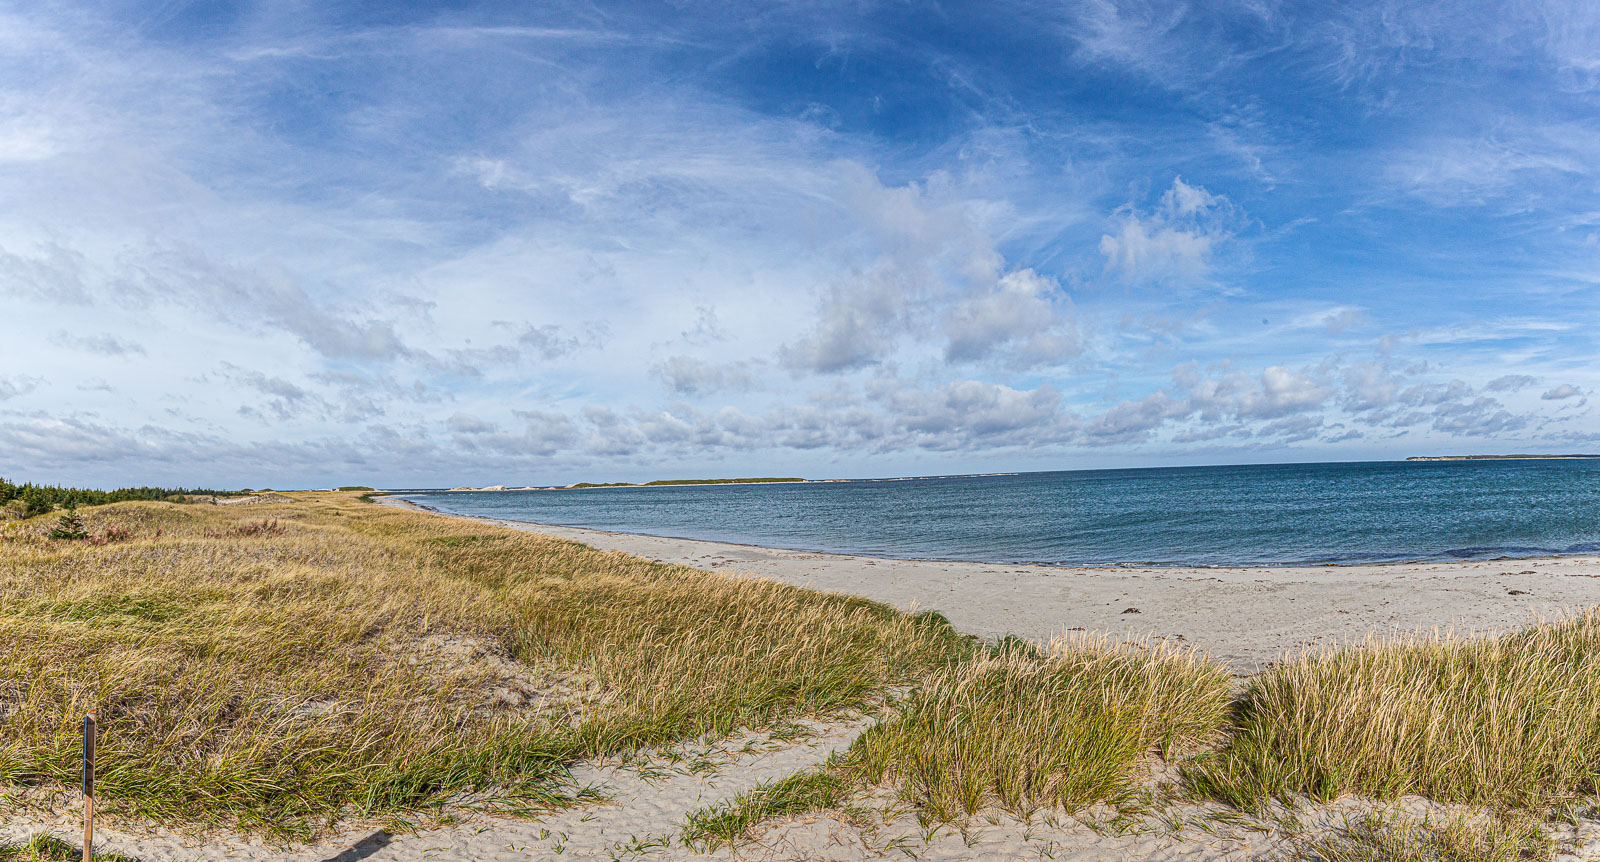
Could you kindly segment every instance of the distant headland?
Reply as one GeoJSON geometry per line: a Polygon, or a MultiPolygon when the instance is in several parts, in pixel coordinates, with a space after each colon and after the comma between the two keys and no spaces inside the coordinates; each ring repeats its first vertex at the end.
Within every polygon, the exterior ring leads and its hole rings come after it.
{"type": "Polygon", "coordinates": [[[624,482],[602,483],[581,482],[561,487],[565,489],[601,488],[624,487],[647,487],[689,485],[767,484],[780,483],[797,483],[806,482],[806,479],[795,477],[748,477],[743,478],[658,480],[642,483],[630,483],[624,482]]]}
{"type": "Polygon", "coordinates": [[[480,488],[470,487],[453,487],[447,491],[489,491],[564,490],[602,488],[635,488],[692,485],[764,484],[785,483],[803,483],[809,480],[796,477],[746,477],[739,478],[658,480],[642,483],[614,482],[604,483],[580,482],[562,486],[544,486],[508,487],[504,485],[493,485],[480,488]]]}
{"type": "Polygon", "coordinates": [[[1600,454],[1481,454],[1476,455],[1416,456],[1407,457],[1405,461],[1455,461],[1478,460],[1550,460],[1573,459],[1595,459],[1600,458],[1600,454]]]}

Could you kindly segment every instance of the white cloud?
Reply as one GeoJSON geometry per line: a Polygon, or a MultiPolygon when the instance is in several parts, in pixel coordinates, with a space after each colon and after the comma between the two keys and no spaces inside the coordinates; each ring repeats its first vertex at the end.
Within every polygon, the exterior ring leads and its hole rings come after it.
{"type": "Polygon", "coordinates": [[[1234,207],[1226,198],[1185,182],[1179,176],[1164,194],[1154,212],[1142,215],[1129,203],[1116,214],[1117,227],[1114,232],[1102,235],[1098,249],[1106,257],[1105,270],[1133,282],[1183,281],[1201,278],[1209,272],[1214,249],[1233,235],[1233,226],[1237,219],[1234,207]]]}
{"type": "Polygon", "coordinates": [[[1011,356],[1016,364],[1024,366],[1054,362],[1079,353],[1079,341],[1072,319],[1059,308],[1066,301],[1058,285],[1027,268],[1007,275],[998,281],[993,291],[965,299],[954,305],[946,315],[943,326],[947,341],[945,357],[952,361],[980,360],[1002,352],[1011,356]]]}
{"type": "Polygon", "coordinates": [[[0,401],[9,400],[31,392],[44,382],[41,378],[23,375],[15,376],[0,376],[0,401]]]}
{"type": "Polygon", "coordinates": [[[1562,384],[1541,394],[1540,398],[1543,400],[1563,400],[1579,396],[1583,394],[1581,390],[1570,384],[1562,384]]]}
{"type": "Polygon", "coordinates": [[[1501,392],[1512,392],[1521,390],[1535,385],[1539,382],[1537,378],[1529,375],[1510,374],[1498,377],[1485,384],[1486,390],[1501,392]]]}
{"type": "Polygon", "coordinates": [[[684,396],[705,395],[728,391],[738,391],[750,388],[754,383],[750,364],[713,364],[687,355],[673,355],[652,366],[651,373],[664,382],[671,392],[684,396]]]}
{"type": "Polygon", "coordinates": [[[474,415],[462,412],[457,412],[448,419],[447,426],[451,432],[459,434],[479,434],[488,433],[498,429],[494,424],[474,415]]]}
{"type": "MultiPolygon", "coordinates": [[[[353,32],[314,9],[304,27],[267,16],[200,46],[162,41],[107,9],[58,15],[44,6],[0,15],[0,272],[0,341],[14,359],[0,382],[0,449],[41,478],[214,482],[180,471],[285,469],[312,483],[343,469],[467,481],[461,470],[580,471],[615,463],[742,469],[778,462],[825,472],[886,463],[931,470],[1002,459],[1052,467],[1095,445],[1180,461],[1191,443],[1246,459],[1264,447],[1358,440],[1361,429],[1431,441],[1462,435],[1543,433],[1539,418],[1578,423],[1592,381],[1571,370],[1591,352],[1592,247],[1561,254],[1600,226],[1575,177],[1600,164],[1587,117],[1519,115],[1473,77],[1470,101],[1443,102],[1421,127],[1384,101],[1433,98],[1439,82],[1393,78],[1416,60],[1469,57],[1486,43],[1433,10],[1303,12],[1260,6],[1207,9],[1107,0],[1059,12],[1056,57],[1028,75],[1102,75],[1118,93],[1159,87],[1178,108],[1152,120],[1036,98],[987,60],[910,41],[897,61],[928,72],[926,136],[912,142],[868,128],[847,103],[872,87],[777,107],[721,75],[771,44],[829,44],[815,74],[876,38],[849,12],[781,9],[759,24],[795,28],[769,43],[671,21],[672,34],[543,27],[399,26],[353,32]],[[1228,71],[1253,58],[1304,86],[1332,116],[1370,118],[1386,133],[1331,152],[1306,143],[1268,91],[1240,86],[1228,71]],[[500,81],[538,80],[489,92],[470,86],[490,45],[500,81]],[[1236,32],[1295,59],[1290,69],[1236,41],[1236,32]],[[1461,203],[1495,202],[1498,221],[1468,220],[1461,203]],[[1403,218],[1381,211],[1395,180],[1408,196],[1403,218]],[[684,58],[664,51],[692,42],[692,74],[660,74],[684,58]],[[1356,241],[1383,248],[1380,266],[1349,252],[1356,241]],[[1174,289],[1114,291],[1107,281],[1174,289]],[[1359,353],[1377,337],[1387,346],[1367,361],[1359,353]]],[[[1506,15],[1512,43],[1541,15],[1536,45],[1578,87],[1593,16],[1554,8],[1506,15]]],[[[1537,104],[1560,114],[1573,89],[1537,104]]]]}
{"type": "Polygon", "coordinates": [[[120,339],[109,333],[78,336],[64,331],[56,332],[55,340],[82,350],[106,356],[146,355],[147,351],[143,346],[131,340],[120,339]]]}

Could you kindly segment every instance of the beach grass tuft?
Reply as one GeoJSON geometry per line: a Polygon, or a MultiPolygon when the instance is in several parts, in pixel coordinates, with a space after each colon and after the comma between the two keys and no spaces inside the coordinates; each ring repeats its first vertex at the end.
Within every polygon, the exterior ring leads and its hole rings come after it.
{"type": "Polygon", "coordinates": [[[1136,795],[1157,758],[1189,753],[1220,736],[1233,686],[1223,668],[1198,654],[1178,646],[1078,635],[1043,646],[1016,637],[1001,638],[966,661],[930,671],[896,706],[893,715],[864,733],[851,748],[822,767],[800,773],[691,816],[684,837],[694,845],[713,847],[740,842],[767,820],[842,808],[864,787],[889,784],[924,817],[937,823],[959,822],[992,805],[1024,818],[1042,808],[1076,810],[1092,804],[1126,802],[1136,795]]]}
{"type": "Polygon", "coordinates": [[[1351,820],[1336,827],[1299,836],[1290,842],[1289,852],[1278,857],[1283,862],[1522,862],[1550,857],[1549,832],[1536,821],[1526,817],[1452,816],[1437,821],[1407,817],[1391,813],[1371,813],[1351,820]]]}
{"type": "Polygon", "coordinates": [[[1237,703],[1230,737],[1221,748],[1193,761],[1186,774],[1197,791],[1241,808],[1258,809],[1271,799],[1289,801],[1302,796],[1324,801],[1349,792],[1390,799],[1410,794],[1498,810],[1549,808],[1596,794],[1600,777],[1600,610],[1593,610],[1497,637],[1471,638],[1442,633],[1381,641],[1301,656],[1250,679],[1237,703]]]}
{"type": "Polygon", "coordinates": [[[580,759],[871,706],[891,688],[972,654],[968,640],[869,601],[655,563],[550,537],[361,503],[352,492],[267,498],[242,507],[133,502],[78,510],[91,533],[117,523],[130,537],[107,545],[49,539],[47,517],[0,526],[0,724],[0,783],[42,799],[77,782],[81,716],[100,709],[99,788],[108,813],[177,824],[232,826],[288,838],[312,835],[343,818],[423,811],[453,799],[523,811],[564,803],[566,765],[580,759]]]}
{"type": "MultiPolygon", "coordinates": [[[[80,862],[82,854],[79,848],[52,836],[40,835],[22,844],[0,843],[0,862],[80,862]]],[[[103,862],[138,862],[138,860],[123,855],[95,852],[94,858],[103,862]]]]}
{"type": "Polygon", "coordinates": [[[756,826],[770,820],[822,811],[836,810],[846,806],[858,788],[846,769],[836,760],[824,766],[795,773],[781,780],[761,786],[728,802],[695,812],[690,816],[682,834],[684,842],[689,846],[704,850],[735,845],[747,837],[756,826]]]}
{"type": "Polygon", "coordinates": [[[1094,803],[1127,801],[1140,786],[1141,769],[1155,758],[1192,750],[1220,735],[1232,688],[1222,667],[1191,651],[1164,644],[1131,643],[1101,637],[1077,636],[1041,648],[1029,642],[1003,640],[993,649],[966,662],[931,673],[908,698],[895,717],[868,731],[850,752],[850,767],[868,782],[895,782],[902,796],[937,821],[955,821],[992,803],[1022,818],[1045,806],[1071,811],[1094,803]]]}

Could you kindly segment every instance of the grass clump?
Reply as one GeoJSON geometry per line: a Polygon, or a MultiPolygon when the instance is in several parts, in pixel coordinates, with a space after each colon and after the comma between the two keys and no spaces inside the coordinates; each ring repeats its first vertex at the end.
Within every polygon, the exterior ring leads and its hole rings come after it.
{"type": "Polygon", "coordinates": [[[1547,831],[1535,821],[1525,818],[1504,819],[1484,816],[1473,817],[1457,816],[1438,822],[1371,813],[1333,828],[1294,839],[1285,857],[1288,862],[1512,862],[1548,858],[1550,841],[1547,831]]]}
{"type": "MultiPolygon", "coordinates": [[[[0,843],[0,862],[80,862],[82,857],[80,849],[57,838],[47,835],[40,835],[23,844],[0,843]]],[[[94,858],[103,862],[138,862],[138,860],[118,854],[108,854],[97,852],[94,858]]]]}
{"type": "Polygon", "coordinates": [[[754,827],[769,820],[843,807],[852,797],[857,786],[836,763],[814,769],[798,772],[779,781],[762,786],[727,803],[691,814],[681,835],[688,846],[707,851],[723,846],[731,846],[746,838],[754,827]]]}
{"type": "Polygon", "coordinates": [[[225,528],[209,531],[207,535],[213,538],[243,538],[265,536],[281,536],[288,532],[288,526],[278,519],[269,517],[230,525],[225,528]]]}
{"type": "Polygon", "coordinates": [[[1483,806],[1493,809],[1541,809],[1595,794],[1600,773],[1600,610],[1595,610],[1496,638],[1472,639],[1443,635],[1384,642],[1301,657],[1249,680],[1238,705],[1231,737],[1219,751],[1198,760],[1188,772],[1190,783],[1203,793],[1244,808],[1258,808],[1271,798],[1288,801],[1300,795],[1323,801],[1348,792],[1389,799],[1414,793],[1441,802],[1483,806]]]}
{"type": "Polygon", "coordinates": [[[11,785],[18,799],[43,798],[78,781],[78,721],[91,706],[100,709],[99,788],[108,813],[183,824],[237,826],[287,837],[304,837],[351,815],[383,816],[422,811],[470,793],[477,804],[511,810],[560,804],[565,766],[579,759],[871,705],[889,689],[971,654],[966,640],[945,629],[930,628],[873,602],[660,564],[544,536],[360,503],[353,493],[309,493],[254,503],[246,520],[228,508],[138,501],[81,511],[88,532],[110,523],[125,525],[130,537],[113,543],[49,541],[32,520],[0,529],[0,786],[11,785]]]}
{"type": "Polygon", "coordinates": [[[868,782],[895,781],[903,797],[935,820],[953,821],[993,803],[1022,818],[1042,807],[1057,806],[1070,812],[1093,803],[1126,801],[1135,792],[1149,755],[1171,756],[1215,738],[1221,730],[1230,693],[1229,677],[1220,666],[1184,649],[1079,637],[1053,643],[1046,652],[1027,642],[1002,645],[967,662],[931,674],[908,699],[897,717],[868,731],[850,752],[850,767],[868,782]]]}

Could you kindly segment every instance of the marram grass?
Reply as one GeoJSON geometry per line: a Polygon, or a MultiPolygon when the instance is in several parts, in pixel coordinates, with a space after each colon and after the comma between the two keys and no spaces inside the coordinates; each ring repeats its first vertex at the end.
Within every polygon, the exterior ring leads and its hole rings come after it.
{"type": "Polygon", "coordinates": [[[1190,751],[1220,735],[1232,687],[1225,671],[1218,665],[1187,649],[1080,636],[1055,642],[1045,651],[1009,644],[964,663],[930,673],[893,718],[867,732],[850,753],[851,767],[870,782],[891,781],[904,797],[936,820],[956,820],[993,804],[1023,818],[1043,806],[1074,810],[1094,803],[1126,801],[1139,788],[1141,769],[1158,757],[1190,751]]]}
{"type": "Polygon", "coordinates": [[[240,507],[131,503],[81,510],[89,533],[102,536],[115,523],[133,538],[98,545],[47,539],[48,518],[0,526],[0,786],[60,790],[78,781],[80,716],[92,706],[100,710],[99,789],[108,812],[175,824],[226,825],[289,836],[309,834],[349,815],[381,816],[419,810],[471,793],[475,802],[513,808],[560,804],[558,780],[576,759],[868,705],[888,689],[970,653],[966,640],[868,601],[659,564],[558,539],[371,505],[346,494],[309,494],[240,507]]]}
{"type": "MultiPolygon", "coordinates": [[[[1189,790],[1253,811],[1273,799],[1417,795],[1499,811],[1542,811],[1595,796],[1600,780],[1600,611],[1489,639],[1411,637],[1301,656],[1249,680],[1238,693],[1222,666],[1179,648],[1078,637],[1043,649],[1012,639],[982,651],[932,613],[905,616],[874,602],[658,564],[549,537],[386,508],[330,492],[236,507],[138,502],[81,510],[90,541],[50,540],[48,517],[0,526],[0,791],[22,800],[76,785],[82,712],[101,710],[100,794],[111,815],[304,836],[349,816],[402,816],[460,798],[510,811],[560,805],[566,766],[579,759],[878,704],[890,690],[902,693],[885,719],[836,761],[697,816],[687,835],[708,844],[735,840],[765,818],[843,805],[866,784],[888,784],[931,820],[958,820],[991,806],[1019,814],[1130,800],[1158,757],[1183,764],[1189,790]]],[[[1512,859],[1531,851],[1521,829],[1454,825],[1417,829],[1376,823],[1301,845],[1301,859],[1512,859]]]]}
{"type": "MultiPolygon", "coordinates": [[[[82,858],[81,849],[50,835],[41,835],[22,844],[16,844],[0,842],[0,862],[79,862],[82,858]]],[[[93,858],[99,862],[139,862],[123,855],[96,852],[93,858]]]]}
{"type": "Polygon", "coordinates": [[[1418,819],[1391,813],[1373,812],[1335,827],[1298,836],[1289,842],[1288,852],[1276,855],[1277,862],[1529,862],[1550,857],[1549,832],[1535,820],[1524,816],[1508,818],[1460,815],[1436,820],[1418,819]]]}
{"type": "Polygon", "coordinates": [[[763,785],[730,801],[691,813],[684,827],[681,839],[689,846],[707,850],[722,846],[736,845],[762,823],[778,818],[838,809],[846,805],[858,788],[848,771],[836,760],[818,768],[800,771],[780,780],[763,785]]]}
{"type": "Polygon", "coordinates": [[[1189,783],[1201,792],[1240,807],[1258,808],[1270,799],[1290,800],[1304,796],[1323,801],[1349,792],[1387,799],[1415,793],[1437,801],[1506,809],[1542,809],[1595,795],[1600,782],[1600,611],[1591,611],[1499,637],[1473,639],[1447,635],[1402,638],[1301,656],[1249,680],[1238,705],[1229,741],[1188,769],[1189,783]]]}
{"type": "Polygon", "coordinates": [[[797,774],[690,817],[684,838],[702,847],[737,843],[765,820],[840,807],[866,785],[888,784],[931,821],[956,822],[993,805],[1023,818],[1042,808],[1074,810],[1098,803],[1119,804],[1135,796],[1156,759],[1190,752],[1220,735],[1232,688],[1222,667],[1182,648],[1079,635],[1041,648],[1012,637],[964,662],[929,672],[886,721],[868,730],[848,751],[821,768],[797,774]]]}

